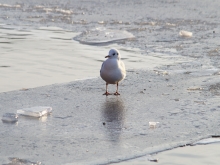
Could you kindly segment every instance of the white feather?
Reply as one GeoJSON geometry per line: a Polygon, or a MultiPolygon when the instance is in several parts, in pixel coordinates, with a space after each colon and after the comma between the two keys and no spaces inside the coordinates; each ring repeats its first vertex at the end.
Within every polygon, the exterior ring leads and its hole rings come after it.
{"type": "Polygon", "coordinates": [[[118,50],[114,49],[110,49],[108,57],[109,56],[107,60],[103,62],[100,72],[100,74],[101,78],[109,84],[116,84],[121,81],[126,77],[126,73],[125,66],[123,62],[120,58],[120,54],[118,50]],[[113,55],[114,54],[116,55],[113,55]]]}

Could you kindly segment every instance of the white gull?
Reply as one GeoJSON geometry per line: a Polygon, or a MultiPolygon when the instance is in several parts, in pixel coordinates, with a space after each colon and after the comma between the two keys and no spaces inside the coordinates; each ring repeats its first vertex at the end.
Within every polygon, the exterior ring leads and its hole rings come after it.
{"type": "Polygon", "coordinates": [[[100,75],[102,79],[106,82],[106,92],[102,95],[110,95],[110,94],[107,89],[108,88],[108,84],[117,84],[117,89],[114,95],[120,95],[118,92],[118,83],[124,79],[126,75],[125,65],[124,64],[120,58],[120,54],[118,50],[114,49],[112,49],[109,51],[109,55],[106,56],[107,60],[103,62],[100,72],[100,75]]]}

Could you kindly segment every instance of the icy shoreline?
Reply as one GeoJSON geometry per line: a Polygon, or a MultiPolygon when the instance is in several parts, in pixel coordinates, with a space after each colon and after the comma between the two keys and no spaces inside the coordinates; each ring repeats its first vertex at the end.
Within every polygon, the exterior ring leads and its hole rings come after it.
{"type": "MultiPolygon", "coordinates": [[[[154,71],[140,70],[135,70],[128,73],[127,78],[121,83],[120,88],[121,96],[117,97],[114,96],[106,97],[102,95],[105,89],[103,82],[100,78],[86,80],[35,88],[24,91],[15,91],[0,94],[1,106],[1,113],[10,112],[16,109],[42,105],[49,105],[54,108],[52,115],[39,120],[32,120],[28,118],[19,119],[18,125],[12,125],[2,124],[1,131],[1,142],[3,150],[0,152],[2,163],[6,163],[9,156],[13,157],[27,158],[32,161],[40,161],[45,164],[91,164],[91,162],[110,162],[121,161],[121,158],[133,158],[137,156],[141,156],[155,149],[155,146],[165,145],[166,149],[193,142],[211,135],[219,135],[218,120],[215,116],[219,116],[218,105],[218,97],[213,97],[209,88],[209,80],[216,80],[216,76],[209,76],[195,77],[191,75],[179,74],[168,75],[158,74],[154,71]],[[149,121],[159,121],[158,127],[154,129],[149,128],[149,121]],[[193,84],[203,88],[195,90],[186,90],[193,84]]],[[[109,90],[114,90],[115,86],[111,86],[109,90]]]]}

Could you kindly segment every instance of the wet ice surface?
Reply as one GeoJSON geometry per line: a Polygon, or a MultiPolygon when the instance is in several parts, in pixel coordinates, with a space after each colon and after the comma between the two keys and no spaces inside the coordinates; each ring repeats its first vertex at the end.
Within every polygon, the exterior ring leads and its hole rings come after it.
{"type": "MultiPolygon", "coordinates": [[[[0,127],[1,131],[0,137],[1,147],[5,149],[0,151],[0,160],[4,163],[8,162],[8,157],[16,157],[30,160],[34,162],[39,161],[45,164],[104,164],[116,162],[152,153],[195,142],[210,135],[219,135],[219,115],[219,96],[212,94],[208,87],[219,78],[214,75],[210,76],[195,77],[189,74],[159,74],[155,71],[143,70],[132,70],[128,72],[126,79],[120,84],[119,89],[121,96],[119,97],[112,96],[106,97],[101,94],[105,92],[105,84],[100,78],[96,79],[92,79],[36,88],[23,91],[18,91],[3,93],[0,94],[1,104],[1,113],[30,106],[43,105],[47,104],[53,106],[53,114],[44,118],[20,118],[17,125],[9,125],[5,124],[0,127]],[[187,90],[193,83],[204,89],[201,90],[187,90]],[[152,120],[160,123],[154,128],[149,128],[149,124],[152,120]]],[[[115,86],[111,85],[109,91],[115,91],[115,86]]]]}
{"type": "MultiPolygon", "coordinates": [[[[46,164],[103,164],[111,162],[116,162],[191,143],[211,135],[219,135],[219,98],[220,94],[219,75],[219,11],[220,5],[218,1],[157,1],[83,1],[56,1],[52,0],[42,1],[0,0],[0,21],[1,63],[1,87],[4,86],[0,91],[22,89],[19,91],[0,94],[0,115],[18,109],[43,105],[51,105],[54,111],[52,115],[38,118],[29,118],[23,117],[14,125],[2,123],[0,134],[1,149],[0,153],[1,163],[9,163],[8,157],[15,157],[21,160],[29,160],[46,164]],[[101,63],[111,47],[119,48],[128,71],[127,79],[118,87],[122,95],[118,97],[103,97],[104,83],[100,78],[47,87],[32,89],[28,88],[55,83],[61,83],[91,77],[98,77],[101,63]],[[103,38],[97,37],[97,33],[85,33],[97,28],[102,28],[113,31],[125,31],[133,34],[136,38],[130,39],[116,40],[119,45],[100,45],[96,46],[82,45],[72,39],[77,35],[83,39],[89,38],[90,41],[103,42],[103,38]],[[192,32],[192,37],[188,38],[179,36],[181,30],[192,32]],[[149,128],[149,122],[155,121],[160,123],[153,129],[149,128]]],[[[115,41],[114,36],[107,42],[115,41]]],[[[109,90],[114,91],[115,87],[111,86],[109,90]]]]}

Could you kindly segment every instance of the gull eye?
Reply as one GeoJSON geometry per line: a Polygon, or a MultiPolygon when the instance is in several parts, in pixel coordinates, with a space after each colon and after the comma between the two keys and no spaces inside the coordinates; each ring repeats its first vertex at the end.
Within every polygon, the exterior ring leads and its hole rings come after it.
{"type": "Polygon", "coordinates": [[[115,54],[116,53],[113,53],[113,57],[115,54]]]}
{"type": "Polygon", "coordinates": [[[118,56],[118,53],[117,54],[118,56]]]}

